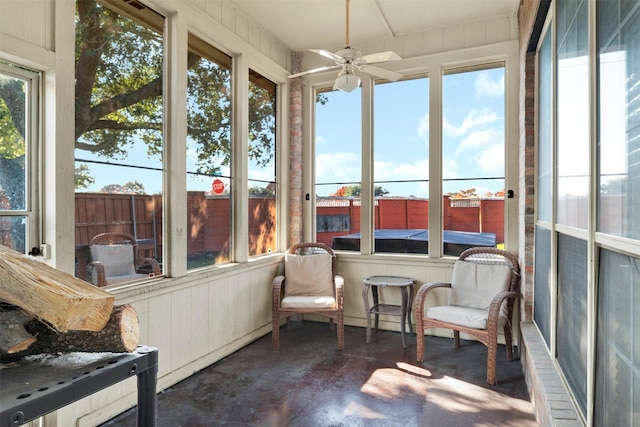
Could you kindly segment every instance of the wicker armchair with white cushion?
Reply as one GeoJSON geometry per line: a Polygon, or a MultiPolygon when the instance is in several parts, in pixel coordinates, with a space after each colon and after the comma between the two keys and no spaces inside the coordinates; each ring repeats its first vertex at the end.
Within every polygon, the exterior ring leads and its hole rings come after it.
{"type": "Polygon", "coordinates": [[[288,331],[290,316],[297,314],[315,314],[328,317],[330,330],[334,331],[334,320],[337,325],[337,344],[338,350],[342,350],[344,345],[344,327],[343,316],[344,296],[343,292],[344,281],[342,277],[336,274],[336,256],[332,249],[322,243],[299,243],[289,248],[285,254],[284,269],[284,275],[279,275],[272,281],[272,307],[273,311],[272,338],[273,350],[279,350],[280,330],[280,321],[286,318],[286,326],[288,331]]]}
{"type": "Polygon", "coordinates": [[[160,275],[161,269],[159,263],[154,258],[138,258],[138,245],[136,240],[131,234],[113,232],[96,235],[90,242],[89,247],[92,261],[87,265],[93,284],[99,287],[127,282],[160,275]],[[146,266],[150,272],[139,273],[137,268],[146,266]]]}
{"type": "Polygon", "coordinates": [[[465,250],[459,257],[454,266],[451,283],[425,283],[416,294],[417,362],[424,362],[424,330],[430,328],[453,329],[455,348],[460,347],[460,332],[466,333],[481,342],[488,348],[487,365],[487,382],[492,385],[496,385],[496,359],[498,335],[498,328],[503,328],[508,361],[513,360],[512,335],[514,305],[517,299],[520,279],[520,271],[517,258],[510,253],[496,248],[480,247],[465,250]],[[436,288],[451,288],[449,305],[429,307],[425,312],[427,295],[436,288]]]}

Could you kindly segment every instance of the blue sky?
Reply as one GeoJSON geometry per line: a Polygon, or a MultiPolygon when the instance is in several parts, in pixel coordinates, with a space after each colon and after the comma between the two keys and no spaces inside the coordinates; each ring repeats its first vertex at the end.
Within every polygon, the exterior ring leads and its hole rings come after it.
{"type": "MultiPolygon", "coordinates": [[[[443,174],[445,179],[504,177],[504,68],[445,75],[443,82],[443,174]]],[[[376,85],[374,111],[374,175],[377,182],[395,196],[428,197],[427,182],[429,166],[428,155],[428,78],[376,85]],[[392,181],[422,180],[422,183],[388,183],[392,181]]],[[[345,183],[360,182],[361,156],[360,89],[350,93],[331,92],[324,95],[330,100],[326,105],[317,105],[316,118],[316,183],[332,183],[317,187],[317,195],[328,195],[345,183]]],[[[478,194],[500,191],[504,186],[503,180],[474,180],[445,182],[445,193],[475,187],[478,194]]]]}
{"type": "MultiPolygon", "coordinates": [[[[445,75],[443,82],[443,129],[444,179],[453,179],[504,176],[504,68],[445,75]]],[[[429,166],[428,151],[428,78],[376,85],[375,92],[375,133],[374,168],[375,180],[393,196],[428,197],[427,182],[429,166]],[[387,181],[405,181],[416,180],[421,182],[391,183],[387,181]]],[[[360,88],[350,93],[335,91],[324,94],[330,102],[316,107],[316,183],[333,183],[317,187],[317,195],[327,195],[337,190],[342,184],[351,185],[360,182],[361,158],[361,125],[360,88]]],[[[97,182],[89,188],[81,191],[98,191],[106,185],[136,180],[143,183],[147,193],[153,194],[162,191],[161,173],[158,171],[107,166],[91,164],[91,174],[97,182]]],[[[503,180],[470,180],[446,182],[444,192],[476,187],[478,194],[503,190],[503,180]]],[[[122,163],[161,168],[159,159],[148,159],[144,144],[138,143],[128,147],[128,157],[122,163]]],[[[188,176],[189,190],[210,190],[212,178],[194,179],[188,176]]],[[[269,180],[273,172],[250,166],[250,177],[269,180]]],[[[187,150],[188,170],[195,171],[195,151],[187,150]]],[[[104,160],[78,150],[78,158],[104,160]]],[[[229,175],[228,170],[223,170],[222,175],[229,175]]]]}

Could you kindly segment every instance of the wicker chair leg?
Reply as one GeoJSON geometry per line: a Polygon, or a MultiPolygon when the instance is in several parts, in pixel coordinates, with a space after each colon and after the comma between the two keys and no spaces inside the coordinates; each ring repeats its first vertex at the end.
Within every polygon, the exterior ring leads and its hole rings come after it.
{"type": "Polygon", "coordinates": [[[505,325],[504,332],[506,348],[506,356],[508,361],[513,361],[513,351],[512,336],[511,329],[505,325]]]}
{"type": "Polygon", "coordinates": [[[460,346],[460,333],[458,330],[454,330],[454,342],[455,348],[459,348],[460,346]]]}
{"type": "Polygon", "coordinates": [[[417,362],[424,362],[424,328],[421,321],[419,321],[416,326],[416,332],[417,362]]]}
{"type": "Polygon", "coordinates": [[[334,322],[333,318],[329,318],[329,329],[330,331],[334,331],[334,322]]]}
{"type": "Polygon", "coordinates": [[[497,340],[492,339],[488,346],[487,367],[487,383],[491,385],[496,385],[496,378],[495,374],[496,370],[497,341],[497,340]]]}
{"type": "Polygon", "coordinates": [[[343,317],[341,313],[338,314],[337,325],[337,346],[339,351],[342,351],[344,347],[344,324],[343,317]]]}
{"type": "Polygon", "coordinates": [[[276,313],[275,315],[274,313],[272,324],[272,349],[275,351],[279,350],[279,318],[276,313]]]}

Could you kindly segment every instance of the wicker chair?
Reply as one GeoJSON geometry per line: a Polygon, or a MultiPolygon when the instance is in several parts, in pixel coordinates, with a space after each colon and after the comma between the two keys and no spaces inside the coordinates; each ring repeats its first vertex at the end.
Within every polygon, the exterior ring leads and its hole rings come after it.
{"type": "Polygon", "coordinates": [[[334,320],[337,324],[337,344],[338,350],[342,350],[344,346],[344,333],[343,310],[344,303],[343,278],[336,274],[336,256],[332,249],[322,243],[299,243],[289,248],[285,254],[285,273],[274,278],[272,285],[272,305],[273,309],[272,340],[273,350],[279,350],[279,339],[280,323],[282,319],[286,317],[286,326],[289,330],[289,319],[291,315],[310,313],[329,317],[329,324],[330,330],[334,331],[334,320]]]}
{"type": "Polygon", "coordinates": [[[487,383],[495,386],[496,356],[497,350],[498,328],[503,325],[508,361],[513,360],[512,334],[512,324],[514,305],[517,299],[520,279],[520,271],[517,258],[508,252],[493,248],[481,247],[466,249],[456,262],[451,283],[427,283],[421,286],[416,296],[417,350],[417,362],[424,362],[424,330],[428,328],[444,328],[453,330],[455,347],[460,347],[460,332],[464,332],[480,341],[488,348],[487,367],[487,383]],[[439,288],[451,288],[450,305],[431,307],[425,312],[425,302],[429,291],[439,288]]]}
{"type": "Polygon", "coordinates": [[[156,276],[161,275],[161,269],[158,262],[152,258],[138,258],[138,245],[136,240],[131,234],[112,232],[97,235],[90,240],[89,247],[92,261],[87,266],[93,284],[100,287],[156,276]],[[139,268],[144,266],[150,271],[146,273],[139,273],[139,268]]]}

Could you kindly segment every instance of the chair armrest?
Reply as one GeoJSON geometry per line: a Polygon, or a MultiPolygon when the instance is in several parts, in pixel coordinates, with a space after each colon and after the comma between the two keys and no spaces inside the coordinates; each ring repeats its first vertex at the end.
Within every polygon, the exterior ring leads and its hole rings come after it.
{"type": "Polygon", "coordinates": [[[104,287],[106,284],[106,279],[105,272],[103,264],[99,261],[92,261],[87,264],[88,269],[91,273],[90,275],[92,283],[95,274],[96,281],[95,285],[99,287],[104,287]]]}
{"type": "Polygon", "coordinates": [[[432,290],[438,288],[451,288],[451,284],[443,282],[429,282],[431,283],[426,283],[421,286],[418,291],[415,298],[416,303],[415,304],[416,321],[424,316],[424,306],[426,299],[428,293],[432,290]]]}
{"type": "Polygon", "coordinates": [[[283,291],[284,291],[284,286],[285,276],[279,275],[274,278],[272,284],[272,302],[274,307],[279,307],[283,291]]]}
{"type": "MultiPolygon", "coordinates": [[[[504,290],[495,295],[490,304],[488,312],[487,325],[487,329],[493,328],[497,328],[497,320],[499,316],[503,301],[510,298],[516,298],[519,296],[517,292],[507,291],[509,290],[504,290]]],[[[512,319],[508,319],[509,323],[512,319]]]]}

